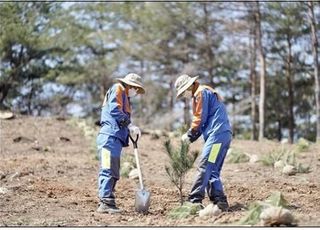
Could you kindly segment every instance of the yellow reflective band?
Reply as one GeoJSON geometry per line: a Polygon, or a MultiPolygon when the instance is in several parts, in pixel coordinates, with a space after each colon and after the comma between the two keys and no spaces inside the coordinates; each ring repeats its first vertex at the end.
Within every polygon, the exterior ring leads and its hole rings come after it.
{"type": "Polygon", "coordinates": [[[110,167],[110,151],[104,148],[102,148],[101,157],[101,167],[104,169],[109,169],[110,167]]]}
{"type": "Polygon", "coordinates": [[[220,150],[221,146],[221,143],[216,143],[218,144],[213,144],[208,160],[209,162],[214,163],[216,162],[216,159],[220,150]]]}

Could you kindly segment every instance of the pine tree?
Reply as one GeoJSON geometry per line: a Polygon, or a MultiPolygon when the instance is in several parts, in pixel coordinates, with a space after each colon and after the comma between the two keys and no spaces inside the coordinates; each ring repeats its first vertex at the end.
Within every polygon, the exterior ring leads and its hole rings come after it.
{"type": "Polygon", "coordinates": [[[183,203],[183,188],[185,180],[185,176],[187,172],[191,169],[199,153],[195,151],[190,154],[188,154],[189,150],[189,145],[183,142],[182,141],[179,149],[174,149],[171,144],[170,140],[167,140],[164,145],[165,145],[166,151],[168,155],[170,158],[170,166],[165,166],[165,169],[171,181],[177,188],[179,192],[181,206],[183,203]]]}

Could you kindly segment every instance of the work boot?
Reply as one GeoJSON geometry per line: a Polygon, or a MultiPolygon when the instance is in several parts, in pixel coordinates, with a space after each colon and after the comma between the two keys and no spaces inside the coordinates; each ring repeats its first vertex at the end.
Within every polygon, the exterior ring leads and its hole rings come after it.
{"type": "Polygon", "coordinates": [[[97,212],[102,213],[107,213],[111,214],[120,213],[121,211],[120,209],[115,206],[117,205],[112,205],[101,202],[100,202],[99,206],[97,210],[97,212]]]}
{"type": "Polygon", "coordinates": [[[221,211],[226,212],[228,211],[229,207],[229,205],[227,201],[218,201],[216,204],[221,211]]]}
{"type": "Polygon", "coordinates": [[[229,203],[228,205],[227,197],[225,195],[221,194],[219,196],[215,197],[213,203],[218,206],[219,209],[224,212],[227,212],[229,208],[229,203]]]}

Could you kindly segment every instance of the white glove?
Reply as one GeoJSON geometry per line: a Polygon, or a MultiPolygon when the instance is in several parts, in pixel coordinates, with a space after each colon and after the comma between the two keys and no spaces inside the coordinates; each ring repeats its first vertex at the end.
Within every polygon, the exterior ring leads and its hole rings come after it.
{"type": "Polygon", "coordinates": [[[187,144],[190,144],[191,143],[189,137],[188,138],[188,133],[186,133],[182,135],[181,140],[182,141],[187,144]]]}
{"type": "Polygon", "coordinates": [[[139,128],[140,127],[134,126],[136,125],[129,124],[128,126],[130,133],[130,134],[132,138],[136,138],[137,134],[139,137],[140,139],[141,133],[141,132],[139,128]]]}

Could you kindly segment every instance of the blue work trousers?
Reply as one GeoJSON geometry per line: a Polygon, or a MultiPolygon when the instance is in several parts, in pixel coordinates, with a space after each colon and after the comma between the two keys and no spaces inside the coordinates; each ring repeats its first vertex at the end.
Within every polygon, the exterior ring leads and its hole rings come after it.
{"type": "Polygon", "coordinates": [[[99,134],[97,137],[97,152],[99,159],[100,167],[98,179],[98,186],[99,196],[99,200],[110,205],[115,205],[115,201],[114,190],[116,183],[119,179],[120,175],[120,157],[123,145],[120,140],[116,137],[111,136],[104,134],[99,134]]]}
{"type": "Polygon", "coordinates": [[[198,202],[202,202],[205,196],[205,192],[206,188],[210,200],[213,201],[224,195],[223,186],[222,182],[220,178],[220,174],[224,161],[226,154],[231,142],[232,137],[232,133],[228,131],[222,133],[209,135],[205,143],[197,170],[197,174],[195,180],[188,198],[189,201],[194,203],[198,202]]]}

